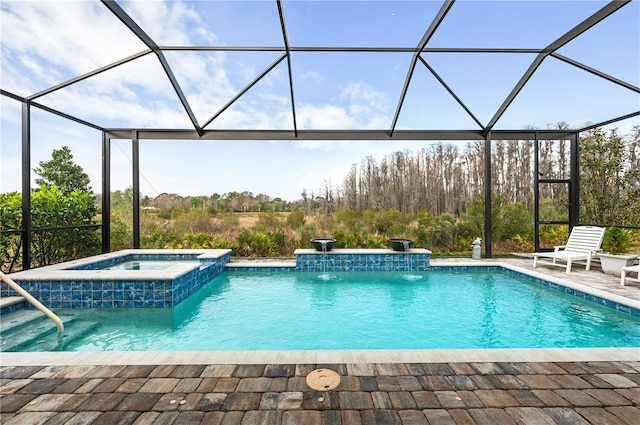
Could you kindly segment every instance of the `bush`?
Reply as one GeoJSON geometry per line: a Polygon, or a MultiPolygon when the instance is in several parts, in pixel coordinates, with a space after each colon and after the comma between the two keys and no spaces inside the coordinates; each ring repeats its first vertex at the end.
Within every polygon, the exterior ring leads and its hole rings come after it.
{"type": "Polygon", "coordinates": [[[620,254],[627,253],[630,247],[630,243],[629,238],[625,231],[618,227],[613,226],[608,228],[605,232],[603,239],[602,246],[603,250],[612,254],[620,254]]]}
{"type": "Polygon", "coordinates": [[[293,230],[297,230],[305,224],[304,211],[297,209],[290,212],[286,219],[286,222],[289,228],[293,230]]]}
{"type": "Polygon", "coordinates": [[[311,248],[310,240],[316,237],[316,228],[314,224],[305,224],[298,228],[298,247],[311,248]]]}
{"type": "Polygon", "coordinates": [[[286,243],[285,233],[281,231],[274,232],[256,233],[252,233],[246,229],[240,233],[237,239],[237,244],[236,255],[251,257],[265,257],[282,256],[286,255],[285,249],[286,243]]]}
{"type": "Polygon", "coordinates": [[[386,234],[391,233],[392,228],[397,228],[398,225],[403,225],[405,222],[405,218],[403,214],[399,211],[394,209],[389,209],[384,211],[377,214],[374,223],[376,232],[379,234],[386,234]]]}
{"type": "Polygon", "coordinates": [[[387,246],[386,237],[378,235],[372,235],[361,232],[347,231],[337,229],[334,234],[334,238],[336,239],[336,248],[382,248],[387,246]]]}
{"type": "Polygon", "coordinates": [[[272,211],[265,212],[259,213],[257,222],[255,224],[255,229],[262,232],[267,231],[276,231],[282,229],[283,225],[280,215],[272,211]]]}
{"type": "Polygon", "coordinates": [[[340,225],[346,229],[350,231],[362,231],[364,226],[363,217],[363,213],[358,210],[350,210],[345,208],[341,208],[334,214],[335,220],[340,225]]]}
{"type": "Polygon", "coordinates": [[[202,233],[200,232],[212,233],[216,231],[217,229],[213,216],[207,211],[196,209],[191,209],[175,218],[173,222],[173,230],[176,234],[195,233],[202,233]]]}
{"type": "MultiPolygon", "coordinates": [[[[3,234],[0,238],[0,252],[1,270],[6,273],[10,273],[19,270],[22,265],[22,238],[18,235],[3,234]]],[[[5,230],[15,230],[21,228],[21,194],[18,192],[0,194],[0,229],[5,230]]]]}

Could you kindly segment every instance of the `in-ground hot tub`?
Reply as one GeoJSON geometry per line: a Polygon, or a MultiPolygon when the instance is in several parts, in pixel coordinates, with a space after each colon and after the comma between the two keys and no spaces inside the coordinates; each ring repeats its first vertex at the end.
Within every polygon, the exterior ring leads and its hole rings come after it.
{"type": "MultiPolygon", "coordinates": [[[[213,249],[211,250],[124,250],[11,274],[10,277],[45,305],[51,308],[157,308],[174,307],[203,286],[203,285],[223,272],[225,264],[229,261],[231,249],[213,249]]],[[[17,296],[18,294],[9,287],[2,285],[0,296],[17,296]]]]}

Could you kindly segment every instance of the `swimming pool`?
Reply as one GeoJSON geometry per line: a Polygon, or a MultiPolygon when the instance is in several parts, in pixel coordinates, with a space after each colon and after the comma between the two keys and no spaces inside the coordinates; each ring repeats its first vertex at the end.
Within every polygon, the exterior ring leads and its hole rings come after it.
{"type": "MultiPolygon", "coordinates": [[[[96,324],[95,328],[81,339],[63,341],[55,350],[65,351],[234,350],[316,350],[510,348],[640,347],[640,318],[560,291],[553,291],[534,282],[501,270],[459,271],[401,272],[297,272],[277,273],[227,272],[214,279],[173,309],[120,309],[60,310],[60,314],[76,314],[79,322],[96,324]]],[[[38,351],[38,346],[30,346],[25,351],[38,351]]]]}

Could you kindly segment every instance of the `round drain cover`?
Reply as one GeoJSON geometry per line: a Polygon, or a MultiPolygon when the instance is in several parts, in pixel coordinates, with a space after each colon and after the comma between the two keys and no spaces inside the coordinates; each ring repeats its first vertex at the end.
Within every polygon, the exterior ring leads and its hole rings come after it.
{"type": "Polygon", "coordinates": [[[315,390],[320,391],[327,391],[332,390],[337,387],[340,383],[340,376],[335,371],[328,369],[316,369],[309,373],[306,378],[306,382],[309,387],[315,390]]]}

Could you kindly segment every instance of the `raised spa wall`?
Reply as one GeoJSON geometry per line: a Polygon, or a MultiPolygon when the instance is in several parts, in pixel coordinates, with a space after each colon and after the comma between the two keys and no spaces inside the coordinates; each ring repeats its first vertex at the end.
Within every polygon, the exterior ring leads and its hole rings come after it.
{"type": "Polygon", "coordinates": [[[430,266],[430,251],[426,249],[413,248],[409,251],[394,251],[390,249],[339,249],[323,252],[312,249],[297,249],[294,253],[296,257],[296,270],[301,271],[329,272],[348,271],[427,271],[430,266]]]}
{"type": "MultiPolygon", "coordinates": [[[[125,250],[15,273],[9,276],[33,296],[49,308],[166,308],[175,306],[195,292],[212,279],[224,272],[225,264],[229,263],[231,250],[227,249],[214,249],[212,250],[125,250]],[[197,264],[178,264],[163,270],[98,270],[101,268],[121,261],[136,260],[160,260],[158,259],[187,260],[199,261],[197,264]]],[[[15,297],[19,295],[4,283],[0,287],[0,297],[15,297]]]]}
{"type": "MultiPolygon", "coordinates": [[[[214,278],[223,273],[230,260],[231,249],[214,249],[210,250],[125,250],[15,273],[9,276],[37,299],[50,308],[169,308],[177,305],[214,278]],[[197,260],[200,264],[178,264],[163,270],[100,270],[100,268],[128,260],[160,260],[197,260]]],[[[414,248],[406,252],[400,252],[389,249],[337,249],[326,252],[320,252],[313,249],[299,249],[295,251],[296,260],[295,271],[333,272],[344,271],[425,271],[429,269],[430,250],[414,248]]],[[[15,297],[19,295],[7,285],[0,284],[0,297],[15,297]]],[[[0,314],[8,313],[18,306],[0,308],[0,314]]],[[[232,272],[242,268],[226,268],[232,272]]],[[[29,304],[20,307],[32,308],[29,304]]]]}

